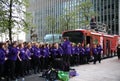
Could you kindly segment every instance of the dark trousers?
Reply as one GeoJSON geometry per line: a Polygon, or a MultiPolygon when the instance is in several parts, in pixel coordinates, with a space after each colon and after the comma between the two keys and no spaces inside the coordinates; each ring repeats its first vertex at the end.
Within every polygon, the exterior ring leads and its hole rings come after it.
{"type": "Polygon", "coordinates": [[[4,74],[7,78],[9,75],[9,60],[7,60],[6,62],[5,60],[4,69],[4,74]]]}
{"type": "Polygon", "coordinates": [[[4,68],[4,64],[0,64],[0,77],[3,77],[4,68]]]}
{"type": "Polygon", "coordinates": [[[120,58],[120,53],[118,51],[117,54],[119,60],[120,58]]]}
{"type": "MultiPolygon", "coordinates": [[[[25,70],[25,60],[21,61],[20,61],[19,65],[20,63],[19,68],[20,74],[23,78],[25,70]]],[[[17,69],[18,69],[18,68],[17,67],[17,69]]]]}
{"type": "Polygon", "coordinates": [[[75,60],[74,58],[75,62],[75,65],[79,65],[80,63],[80,55],[79,54],[75,54],[75,60]]]}
{"type": "Polygon", "coordinates": [[[25,67],[24,65],[25,69],[25,73],[27,74],[31,73],[29,72],[31,68],[31,63],[29,59],[28,59],[26,60],[25,61],[25,67]]]}
{"type": "Polygon", "coordinates": [[[101,54],[98,54],[98,60],[100,64],[101,61],[101,54]]]}
{"type": "Polygon", "coordinates": [[[90,54],[86,54],[86,62],[88,63],[90,59],[90,54]]]}
{"type": "Polygon", "coordinates": [[[11,78],[12,80],[15,76],[15,70],[16,66],[15,63],[17,61],[9,60],[9,75],[11,78]]]}
{"type": "Polygon", "coordinates": [[[98,55],[96,54],[94,54],[93,57],[94,57],[94,61],[93,61],[95,65],[97,60],[98,55]]]}
{"type": "Polygon", "coordinates": [[[40,71],[40,58],[35,58],[34,56],[33,61],[33,66],[34,72],[35,74],[40,71]]]}
{"type": "Polygon", "coordinates": [[[64,59],[63,59],[69,66],[70,64],[70,55],[68,54],[64,54],[64,59]]]}
{"type": "Polygon", "coordinates": [[[101,60],[101,54],[95,54],[93,55],[94,57],[94,64],[96,64],[96,61],[99,61],[100,64],[101,60]]]}
{"type": "Polygon", "coordinates": [[[48,57],[44,57],[42,62],[43,68],[44,69],[48,69],[48,65],[49,59],[48,57]]]}

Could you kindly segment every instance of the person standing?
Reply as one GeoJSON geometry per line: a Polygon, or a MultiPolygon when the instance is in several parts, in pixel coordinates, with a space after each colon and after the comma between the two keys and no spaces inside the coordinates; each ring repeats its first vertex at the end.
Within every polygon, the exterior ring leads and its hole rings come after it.
{"type": "Polygon", "coordinates": [[[117,49],[117,54],[119,60],[120,58],[120,44],[118,44],[117,49]]]}
{"type": "Polygon", "coordinates": [[[19,53],[17,46],[18,45],[16,41],[12,43],[12,45],[9,49],[8,60],[9,64],[8,62],[9,66],[9,71],[10,69],[9,75],[12,80],[13,80],[17,79],[15,77],[15,72],[16,64],[15,64],[17,60],[17,57],[19,53]]]}
{"type": "Polygon", "coordinates": [[[25,64],[26,71],[26,75],[27,73],[29,76],[31,67],[31,62],[30,62],[32,58],[31,57],[31,50],[30,52],[31,48],[31,44],[29,42],[26,46],[26,54],[25,52],[26,56],[25,54],[26,60],[25,59],[26,64],[25,62],[26,66],[25,64]]]}
{"type": "Polygon", "coordinates": [[[64,41],[62,47],[63,47],[64,55],[63,57],[65,62],[69,65],[70,65],[70,59],[71,51],[72,47],[70,42],[67,37],[63,39],[65,40],[64,41]]]}
{"type": "Polygon", "coordinates": [[[36,42],[33,54],[33,66],[34,72],[35,74],[40,72],[40,68],[41,62],[40,63],[41,53],[40,45],[41,44],[37,43],[36,42]]]}
{"type": "Polygon", "coordinates": [[[99,43],[97,46],[98,56],[98,60],[100,64],[101,62],[101,57],[102,47],[99,43]]]}
{"type": "Polygon", "coordinates": [[[41,48],[41,53],[42,57],[41,60],[42,58],[41,63],[41,65],[42,69],[41,67],[42,71],[44,69],[48,69],[49,62],[48,64],[49,60],[49,50],[46,45],[47,44],[43,44],[41,48]]]}
{"type": "Polygon", "coordinates": [[[20,65],[19,64],[20,70],[20,72],[19,72],[22,77],[24,77],[25,67],[26,64],[25,63],[26,57],[25,59],[26,52],[24,46],[24,44],[22,43],[20,44],[19,45],[19,49],[20,53],[18,54],[18,58],[20,65]]]}
{"type": "Polygon", "coordinates": [[[98,53],[96,44],[95,44],[92,51],[94,59],[93,62],[93,64],[97,64],[96,63],[98,57],[98,53]]]}
{"type": "Polygon", "coordinates": [[[6,59],[5,56],[4,43],[0,43],[0,81],[5,78],[3,78],[4,68],[4,64],[6,59]]]}
{"type": "Polygon", "coordinates": [[[87,65],[89,63],[90,57],[90,44],[86,44],[88,45],[85,47],[85,49],[86,61],[87,65]]]}

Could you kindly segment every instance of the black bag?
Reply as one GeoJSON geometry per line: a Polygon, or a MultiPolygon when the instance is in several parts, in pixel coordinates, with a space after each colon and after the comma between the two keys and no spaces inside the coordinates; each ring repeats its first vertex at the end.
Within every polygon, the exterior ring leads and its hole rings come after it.
{"type": "Polygon", "coordinates": [[[46,78],[48,80],[53,81],[58,79],[58,71],[54,69],[50,69],[50,70],[43,72],[42,77],[46,78]]]}
{"type": "Polygon", "coordinates": [[[69,65],[67,62],[63,61],[63,59],[56,59],[54,60],[54,64],[53,68],[64,71],[69,71],[70,66],[69,65]]]}

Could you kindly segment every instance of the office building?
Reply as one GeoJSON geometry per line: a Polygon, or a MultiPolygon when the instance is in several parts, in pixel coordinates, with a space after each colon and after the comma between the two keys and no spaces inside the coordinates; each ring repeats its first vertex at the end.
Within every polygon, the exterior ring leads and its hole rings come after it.
{"type": "MultiPolygon", "coordinates": [[[[87,1],[85,0],[29,0],[30,3],[30,7],[26,10],[32,13],[33,19],[32,18],[33,25],[34,23],[36,27],[31,29],[31,31],[27,34],[26,39],[29,41],[33,40],[34,41],[43,41],[43,36],[44,38],[45,34],[53,33],[53,32],[55,33],[59,30],[56,30],[61,28],[59,27],[61,27],[59,22],[56,23],[54,28],[52,28],[47,24],[46,19],[49,16],[51,16],[56,18],[56,22],[58,20],[61,15],[65,14],[65,9],[68,8],[69,8],[70,12],[72,10],[74,10],[74,6],[81,3],[83,1],[87,1]]],[[[97,23],[101,23],[106,25],[106,29],[108,33],[113,34],[120,34],[119,31],[120,33],[120,27],[119,29],[120,25],[120,0],[91,0],[92,4],[93,2],[93,7],[92,11],[93,9],[97,15],[96,17],[96,21],[97,23]]],[[[78,25],[79,26],[80,23],[77,23],[78,25]]],[[[68,28],[71,29],[73,28],[68,28]]],[[[79,17],[78,19],[80,19],[79,17]]],[[[77,27],[79,28],[81,27],[77,27]]]]}

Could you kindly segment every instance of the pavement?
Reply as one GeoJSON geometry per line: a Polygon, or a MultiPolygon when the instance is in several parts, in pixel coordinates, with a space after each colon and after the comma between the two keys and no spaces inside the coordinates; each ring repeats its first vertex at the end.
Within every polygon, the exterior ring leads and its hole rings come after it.
{"type": "Polygon", "coordinates": [[[85,65],[81,65],[77,67],[72,67],[75,68],[78,74],[78,76],[72,78],[68,81],[120,81],[120,59],[119,61],[117,57],[112,57],[114,58],[110,58],[102,60],[102,62],[100,63],[93,64],[92,62],[89,64],[85,65]]]}
{"type": "MultiPolygon", "coordinates": [[[[104,59],[100,62],[102,63],[98,63],[98,62],[95,64],[92,63],[92,62],[88,64],[76,66],[74,67],[70,67],[73,68],[77,71],[77,76],[70,78],[70,80],[68,81],[120,81],[120,59],[119,61],[117,57],[113,57],[111,58],[104,59]]],[[[22,78],[18,80],[15,81],[47,81],[43,78],[38,76],[42,75],[40,74],[33,74],[29,76],[26,76],[23,80],[22,78]]]]}

